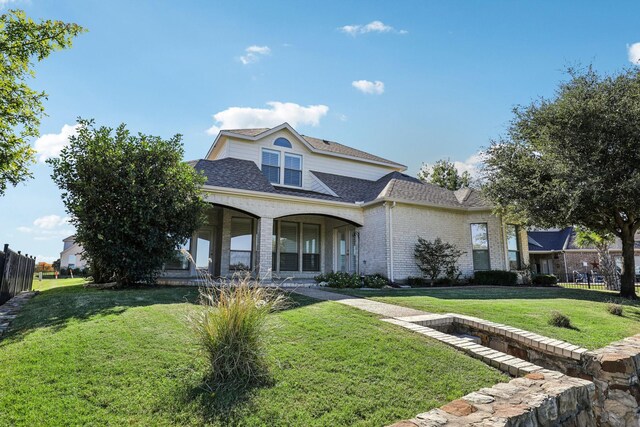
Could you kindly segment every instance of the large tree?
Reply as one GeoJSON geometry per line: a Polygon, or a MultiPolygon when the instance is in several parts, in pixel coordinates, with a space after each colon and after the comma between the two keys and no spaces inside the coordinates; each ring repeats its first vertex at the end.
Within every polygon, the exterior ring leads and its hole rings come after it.
{"type": "Polygon", "coordinates": [[[467,171],[460,173],[457,169],[454,163],[447,159],[442,159],[431,165],[427,164],[423,164],[417,175],[420,180],[426,182],[454,191],[463,187],[467,187],[471,186],[472,180],[470,173],[467,171]]]}
{"type": "Polygon", "coordinates": [[[201,196],[203,177],[182,160],[183,151],[180,134],[166,140],[159,137],[140,134],[132,135],[123,124],[114,130],[107,127],[95,127],[93,121],[79,120],[78,136],[73,136],[58,158],[47,160],[53,167],[53,179],[63,191],[62,197],[76,230],[75,240],[82,245],[91,265],[94,278],[100,281],[114,281],[123,287],[137,282],[154,283],[164,263],[176,257],[176,248],[192,235],[201,220],[204,203],[201,196]]]}
{"type": "Polygon", "coordinates": [[[486,152],[486,193],[501,211],[536,226],[549,227],[574,225],[581,226],[600,234],[612,233],[622,240],[623,269],[620,296],[637,299],[635,291],[634,235],[640,226],[640,69],[628,69],[614,75],[602,75],[589,68],[585,70],[568,69],[568,80],[560,84],[554,96],[549,99],[542,98],[526,106],[514,108],[514,117],[506,135],[493,142],[486,152]]]}
{"type": "Polygon", "coordinates": [[[34,162],[34,152],[29,143],[30,139],[39,136],[40,119],[44,114],[43,100],[47,97],[46,93],[34,90],[26,82],[35,76],[33,69],[34,61],[41,61],[54,51],[71,47],[73,37],[85,30],[77,24],[48,20],[36,22],[26,17],[23,11],[12,10],[0,16],[0,197],[4,194],[8,185],[14,186],[30,177],[29,165],[34,162]]]}

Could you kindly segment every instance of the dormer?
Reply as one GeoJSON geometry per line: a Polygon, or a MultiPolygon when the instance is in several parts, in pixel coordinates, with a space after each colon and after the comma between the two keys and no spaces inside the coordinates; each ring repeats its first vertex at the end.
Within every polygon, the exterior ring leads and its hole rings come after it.
{"type": "Polygon", "coordinates": [[[227,158],[234,158],[254,161],[273,186],[278,186],[323,192],[321,188],[323,184],[313,175],[313,171],[322,172],[370,180],[376,180],[390,172],[406,170],[406,166],[336,142],[301,135],[288,124],[284,123],[273,128],[221,130],[205,159],[212,160],[227,158]]]}

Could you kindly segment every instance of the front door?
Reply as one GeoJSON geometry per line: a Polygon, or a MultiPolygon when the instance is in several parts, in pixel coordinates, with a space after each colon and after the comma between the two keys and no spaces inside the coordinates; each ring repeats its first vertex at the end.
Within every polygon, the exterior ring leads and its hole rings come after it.
{"type": "Polygon", "coordinates": [[[357,240],[357,235],[353,226],[342,226],[335,229],[334,240],[334,271],[353,273],[357,272],[357,257],[358,253],[357,240]]]}

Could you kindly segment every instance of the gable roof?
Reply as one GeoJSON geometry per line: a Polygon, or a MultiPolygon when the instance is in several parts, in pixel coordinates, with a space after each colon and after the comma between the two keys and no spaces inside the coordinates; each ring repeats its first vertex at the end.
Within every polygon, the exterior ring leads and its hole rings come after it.
{"type": "Polygon", "coordinates": [[[362,161],[393,167],[404,170],[407,170],[406,166],[401,164],[337,142],[308,136],[300,134],[286,122],[272,128],[259,128],[241,129],[221,130],[215,140],[207,156],[208,157],[218,142],[221,136],[239,136],[245,139],[256,140],[283,129],[287,129],[313,152],[342,157],[350,158],[362,161]]]}
{"type": "Polygon", "coordinates": [[[566,227],[566,228],[555,230],[538,230],[528,231],[528,246],[530,252],[544,252],[561,251],[565,249],[569,238],[573,232],[573,227],[566,227]]]}

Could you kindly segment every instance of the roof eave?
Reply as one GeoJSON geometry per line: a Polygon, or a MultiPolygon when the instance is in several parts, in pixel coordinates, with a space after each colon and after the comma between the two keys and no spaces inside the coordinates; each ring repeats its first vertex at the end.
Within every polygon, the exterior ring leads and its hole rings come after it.
{"type": "Polygon", "coordinates": [[[221,136],[232,136],[235,138],[253,141],[260,139],[286,128],[288,130],[304,145],[311,151],[314,153],[326,155],[373,164],[391,167],[405,171],[407,170],[407,166],[399,163],[389,161],[387,162],[383,162],[352,156],[332,152],[328,151],[315,149],[307,140],[286,122],[282,124],[253,136],[240,134],[225,130],[220,131],[207,155],[207,159],[221,136]]]}
{"type": "Polygon", "coordinates": [[[459,206],[460,207],[432,203],[420,201],[391,197],[380,197],[371,201],[363,203],[359,206],[365,207],[376,204],[382,202],[394,202],[413,205],[435,208],[439,209],[459,211],[470,212],[481,212],[492,211],[492,207],[488,206],[479,207],[475,207],[459,206]]]}

